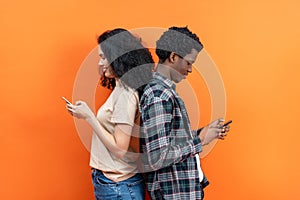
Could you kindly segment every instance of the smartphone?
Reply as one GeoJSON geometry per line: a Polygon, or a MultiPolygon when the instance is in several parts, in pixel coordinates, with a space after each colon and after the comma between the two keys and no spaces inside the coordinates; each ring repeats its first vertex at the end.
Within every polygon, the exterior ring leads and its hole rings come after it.
{"type": "Polygon", "coordinates": [[[64,97],[61,98],[68,104],[73,104],[69,101],[64,97]]]}
{"type": "Polygon", "coordinates": [[[231,123],[232,123],[232,120],[230,120],[228,121],[222,125],[222,128],[224,128],[231,123]]]}

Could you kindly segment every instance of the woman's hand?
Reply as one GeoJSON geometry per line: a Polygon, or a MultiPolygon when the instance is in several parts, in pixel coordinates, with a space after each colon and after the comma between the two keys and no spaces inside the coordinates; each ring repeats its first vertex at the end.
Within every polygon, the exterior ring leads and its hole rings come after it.
{"type": "Polygon", "coordinates": [[[70,114],[74,117],[81,119],[87,119],[93,117],[94,115],[93,111],[90,109],[86,103],[87,102],[82,101],[78,101],[74,104],[76,105],[70,104],[66,104],[67,109],[70,114]]]}

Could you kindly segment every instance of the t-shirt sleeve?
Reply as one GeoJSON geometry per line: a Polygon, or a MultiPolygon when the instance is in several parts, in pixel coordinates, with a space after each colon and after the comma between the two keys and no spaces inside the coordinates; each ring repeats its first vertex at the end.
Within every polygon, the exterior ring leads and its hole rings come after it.
{"type": "Polygon", "coordinates": [[[115,100],[114,108],[113,109],[112,122],[115,123],[120,123],[127,124],[133,126],[134,124],[136,114],[138,106],[138,100],[137,96],[133,93],[129,91],[125,91],[125,90],[121,92],[115,100]]]}

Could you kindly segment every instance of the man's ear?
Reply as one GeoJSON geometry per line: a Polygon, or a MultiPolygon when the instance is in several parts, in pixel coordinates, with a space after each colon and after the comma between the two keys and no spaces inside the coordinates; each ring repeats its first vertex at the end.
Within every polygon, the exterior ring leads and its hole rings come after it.
{"type": "Polygon", "coordinates": [[[177,55],[175,52],[171,52],[171,53],[168,60],[169,60],[169,62],[173,64],[176,60],[177,58],[176,59],[177,55]]]}

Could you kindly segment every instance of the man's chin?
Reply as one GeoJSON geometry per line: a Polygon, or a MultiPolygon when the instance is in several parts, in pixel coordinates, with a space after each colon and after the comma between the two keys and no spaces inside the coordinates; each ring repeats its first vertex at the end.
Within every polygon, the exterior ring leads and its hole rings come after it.
{"type": "Polygon", "coordinates": [[[174,80],[175,83],[179,83],[180,82],[184,79],[186,78],[176,78],[178,79],[174,80]]]}

